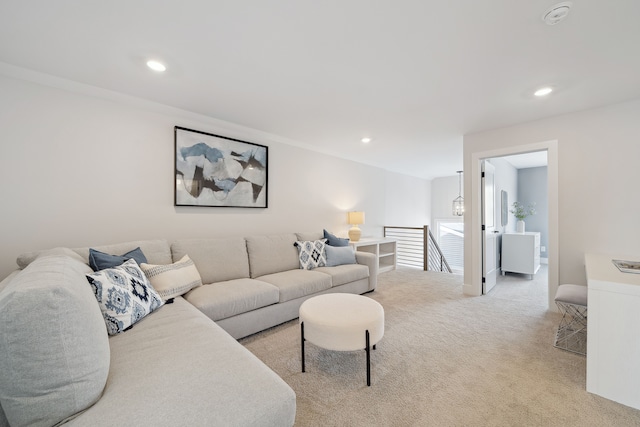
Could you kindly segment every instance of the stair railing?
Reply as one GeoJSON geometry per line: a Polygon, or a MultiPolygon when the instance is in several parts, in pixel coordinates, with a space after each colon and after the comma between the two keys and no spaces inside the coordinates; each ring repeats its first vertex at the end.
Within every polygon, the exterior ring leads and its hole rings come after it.
{"type": "Polygon", "coordinates": [[[412,227],[384,226],[384,236],[397,239],[397,264],[402,265],[421,268],[425,271],[438,271],[451,273],[452,271],[429,226],[425,225],[424,227],[412,227]]]}

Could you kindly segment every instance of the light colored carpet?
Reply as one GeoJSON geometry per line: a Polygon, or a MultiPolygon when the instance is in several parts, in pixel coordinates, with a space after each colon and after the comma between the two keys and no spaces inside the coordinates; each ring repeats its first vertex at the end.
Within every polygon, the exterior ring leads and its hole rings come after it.
{"type": "Polygon", "coordinates": [[[557,349],[552,346],[560,314],[547,311],[545,281],[504,280],[486,297],[467,297],[462,295],[462,276],[404,268],[379,275],[378,290],[366,295],[382,303],[385,310],[385,335],[372,355],[372,386],[366,387],[365,352],[332,352],[307,344],[307,373],[301,373],[300,356],[300,329],[295,320],[241,340],[244,345],[278,374],[293,388],[297,396],[296,426],[640,426],[640,411],[585,392],[586,361],[584,357],[557,349]]]}

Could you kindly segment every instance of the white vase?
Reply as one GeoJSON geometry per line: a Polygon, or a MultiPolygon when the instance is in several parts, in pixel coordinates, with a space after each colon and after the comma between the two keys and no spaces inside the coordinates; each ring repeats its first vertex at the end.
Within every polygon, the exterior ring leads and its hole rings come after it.
{"type": "Polygon", "coordinates": [[[516,231],[519,233],[524,233],[525,231],[525,224],[524,220],[518,220],[516,224],[516,231]]]}

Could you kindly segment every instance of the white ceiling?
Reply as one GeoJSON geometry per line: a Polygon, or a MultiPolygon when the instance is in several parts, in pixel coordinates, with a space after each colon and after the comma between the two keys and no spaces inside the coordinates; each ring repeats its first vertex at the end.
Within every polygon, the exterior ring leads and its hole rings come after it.
{"type": "Polygon", "coordinates": [[[640,0],[575,0],[567,20],[553,27],[543,23],[540,15],[556,1],[472,0],[443,1],[425,0],[336,0],[312,1],[290,0],[194,0],[172,1],[142,0],[34,0],[0,2],[0,61],[21,67],[177,107],[278,135],[320,151],[424,178],[454,175],[462,166],[462,135],[640,97],[640,0]],[[154,74],[143,65],[150,56],[165,61],[169,69],[162,75],[154,74]],[[532,91],[543,85],[552,85],[557,91],[546,99],[533,98],[532,91]],[[359,140],[368,135],[374,140],[365,146],[359,140]]]}

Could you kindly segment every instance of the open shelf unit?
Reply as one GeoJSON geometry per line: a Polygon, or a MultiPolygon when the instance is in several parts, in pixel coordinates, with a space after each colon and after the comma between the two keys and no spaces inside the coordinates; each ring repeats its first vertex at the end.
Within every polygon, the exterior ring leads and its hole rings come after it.
{"type": "Polygon", "coordinates": [[[395,239],[385,238],[363,238],[356,242],[350,242],[350,244],[354,249],[358,251],[371,253],[377,256],[378,260],[378,273],[380,273],[396,269],[397,257],[397,242],[395,239]]]}

